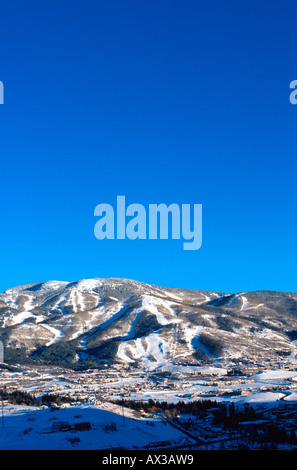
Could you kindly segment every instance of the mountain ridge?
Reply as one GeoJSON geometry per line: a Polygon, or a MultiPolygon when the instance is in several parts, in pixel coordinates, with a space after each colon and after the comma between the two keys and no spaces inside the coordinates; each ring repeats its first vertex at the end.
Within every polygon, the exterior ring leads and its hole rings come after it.
{"type": "Polygon", "coordinates": [[[4,360],[9,363],[57,364],[76,368],[101,367],[108,364],[121,363],[150,370],[159,369],[170,369],[185,364],[192,366],[208,363],[246,362],[267,357],[277,361],[280,356],[292,356],[295,351],[294,341],[297,336],[297,294],[267,290],[235,293],[214,292],[205,290],[183,289],[153,285],[130,279],[112,278],[94,278],[75,281],[51,281],[31,283],[6,289],[0,296],[0,339],[4,346],[4,360]]]}

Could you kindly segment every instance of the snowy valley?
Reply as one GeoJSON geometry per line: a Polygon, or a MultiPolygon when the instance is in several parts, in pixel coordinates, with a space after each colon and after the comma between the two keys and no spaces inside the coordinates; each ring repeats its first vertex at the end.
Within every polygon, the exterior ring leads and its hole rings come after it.
{"type": "Polygon", "coordinates": [[[155,286],[125,279],[86,279],[73,282],[51,281],[10,288],[0,296],[0,337],[4,350],[4,361],[0,368],[0,386],[2,401],[2,432],[0,436],[0,448],[121,449],[223,449],[274,447],[296,448],[295,430],[297,423],[297,363],[296,359],[297,317],[297,294],[266,291],[229,293],[190,290],[155,286]]]}

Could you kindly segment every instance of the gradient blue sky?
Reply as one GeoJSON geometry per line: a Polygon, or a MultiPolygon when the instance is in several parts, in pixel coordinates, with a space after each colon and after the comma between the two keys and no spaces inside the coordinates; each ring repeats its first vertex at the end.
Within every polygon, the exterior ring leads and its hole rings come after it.
{"type": "Polygon", "coordinates": [[[289,103],[289,83],[297,77],[297,6],[295,1],[152,0],[148,1],[128,0],[59,0],[25,1],[4,0],[1,4],[0,27],[0,76],[5,88],[5,104],[0,106],[0,140],[1,174],[0,197],[1,216],[0,247],[1,251],[0,292],[14,285],[53,279],[69,281],[95,277],[124,277],[159,285],[232,292],[266,289],[296,292],[297,226],[296,208],[297,190],[297,107],[289,103]],[[94,207],[101,202],[115,204],[117,195],[125,195],[128,203],[203,203],[203,245],[199,251],[183,251],[181,241],[97,240],[94,236],[94,207]]]}

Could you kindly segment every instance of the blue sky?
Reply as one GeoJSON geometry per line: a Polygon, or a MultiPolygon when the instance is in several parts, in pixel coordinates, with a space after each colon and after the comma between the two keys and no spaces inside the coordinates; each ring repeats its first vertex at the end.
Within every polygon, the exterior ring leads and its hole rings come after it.
{"type": "Polygon", "coordinates": [[[5,104],[0,106],[0,134],[1,181],[0,190],[1,225],[0,240],[1,257],[0,292],[14,285],[55,279],[68,281],[96,277],[124,277],[159,285],[232,292],[266,289],[296,292],[297,225],[296,206],[297,107],[289,103],[289,83],[297,78],[296,45],[297,5],[292,1],[194,1],[158,0],[144,1],[96,0],[12,1],[1,2],[0,31],[0,79],[4,84],[5,104]],[[115,205],[117,195],[125,195],[127,204],[136,202],[146,206],[151,203],[203,204],[203,244],[199,251],[184,251],[179,240],[97,240],[94,236],[94,207],[102,202],[115,205]]]}

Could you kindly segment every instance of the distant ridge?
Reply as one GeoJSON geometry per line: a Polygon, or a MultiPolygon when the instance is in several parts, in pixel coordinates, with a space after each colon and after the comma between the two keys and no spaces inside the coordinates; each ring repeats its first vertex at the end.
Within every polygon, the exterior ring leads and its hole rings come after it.
{"type": "Polygon", "coordinates": [[[4,346],[4,361],[11,364],[26,363],[53,364],[77,368],[99,367],[116,362],[151,370],[160,369],[172,369],[182,364],[195,365],[210,363],[239,362],[248,363],[258,357],[276,361],[293,353],[295,346],[293,342],[297,337],[297,294],[271,291],[242,292],[233,294],[227,293],[163,287],[126,279],[112,278],[108,279],[94,278],[70,282],[53,280],[41,283],[33,283],[10,288],[0,295],[0,339],[4,346]]]}

